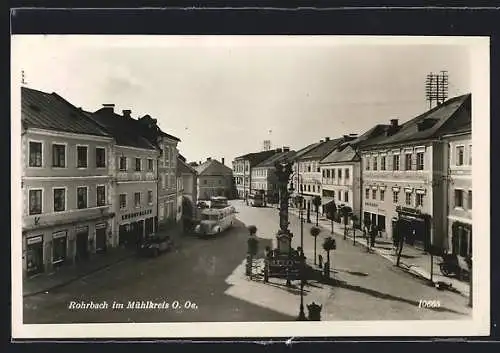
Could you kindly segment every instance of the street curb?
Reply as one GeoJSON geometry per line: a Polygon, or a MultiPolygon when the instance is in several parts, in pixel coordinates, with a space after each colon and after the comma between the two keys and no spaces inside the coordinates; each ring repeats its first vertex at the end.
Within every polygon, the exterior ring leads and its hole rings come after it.
{"type": "MultiPolygon", "coordinates": [[[[418,266],[412,265],[408,265],[400,262],[399,268],[404,271],[426,281],[430,283],[430,273],[418,266]]],[[[397,263],[392,258],[392,257],[385,254],[379,250],[375,248],[370,248],[373,252],[389,261],[395,265],[397,263]]],[[[450,284],[451,291],[455,292],[465,297],[469,297],[469,293],[464,293],[458,288],[454,287],[450,284]]],[[[438,288],[441,282],[433,280],[432,283],[434,287],[438,288]]],[[[334,230],[334,234],[341,237],[345,236],[341,233],[339,233],[334,230]]],[[[318,226],[321,228],[326,229],[324,225],[321,224],[321,218],[318,226]]],[[[364,242],[356,242],[366,248],[368,248],[364,242]]],[[[353,240],[352,236],[348,235],[346,239],[353,240]]],[[[296,216],[299,217],[295,212],[291,212],[296,216]]]]}
{"type": "Polygon", "coordinates": [[[23,293],[23,298],[25,298],[37,295],[46,292],[63,287],[71,283],[95,273],[127,260],[127,259],[135,256],[135,254],[128,254],[121,258],[116,261],[100,266],[90,271],[85,273],[71,278],[67,280],[52,286],[40,290],[32,291],[34,292],[23,293]]]}

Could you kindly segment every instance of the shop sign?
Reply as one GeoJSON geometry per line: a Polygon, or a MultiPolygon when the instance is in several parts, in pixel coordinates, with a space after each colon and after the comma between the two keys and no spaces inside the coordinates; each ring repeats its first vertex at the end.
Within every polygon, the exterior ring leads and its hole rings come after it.
{"type": "Polygon", "coordinates": [[[148,209],[150,210],[145,210],[133,213],[122,215],[122,220],[125,220],[141,216],[145,215],[152,214],[152,209],[148,209]]]}
{"type": "Polygon", "coordinates": [[[379,205],[377,203],[365,202],[366,207],[367,206],[374,207],[378,207],[379,205]]]}
{"type": "Polygon", "coordinates": [[[27,240],[27,244],[30,245],[42,242],[43,241],[43,237],[41,236],[36,236],[34,237],[28,238],[27,240]]]}
{"type": "Polygon", "coordinates": [[[77,227],[76,229],[76,233],[87,233],[88,231],[88,226],[84,226],[82,227],[77,227]]]}
{"type": "Polygon", "coordinates": [[[422,212],[418,209],[409,208],[407,207],[397,206],[396,209],[397,212],[403,212],[412,214],[416,214],[420,215],[421,213],[422,212]]]}
{"type": "Polygon", "coordinates": [[[95,229],[99,229],[106,228],[107,226],[107,224],[105,223],[100,223],[95,225],[95,229]]]}
{"type": "Polygon", "coordinates": [[[67,231],[61,231],[53,233],[52,237],[53,239],[58,238],[65,237],[67,235],[67,231]]]}

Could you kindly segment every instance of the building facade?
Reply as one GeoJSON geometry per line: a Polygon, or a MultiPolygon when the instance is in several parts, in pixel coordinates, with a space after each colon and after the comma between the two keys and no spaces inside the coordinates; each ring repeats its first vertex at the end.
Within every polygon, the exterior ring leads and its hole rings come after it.
{"type": "Polygon", "coordinates": [[[398,125],[397,119],[393,119],[385,134],[361,148],[361,157],[363,222],[368,219],[372,225],[376,225],[384,237],[393,237],[396,230],[401,233],[408,243],[428,251],[431,247],[442,249],[447,247],[447,221],[448,187],[447,183],[448,167],[448,144],[442,139],[443,133],[455,124],[470,119],[470,94],[451,99],[402,125],[398,125]]]}
{"type": "Polygon", "coordinates": [[[464,130],[445,136],[450,150],[449,156],[449,160],[448,219],[448,240],[447,245],[449,250],[453,253],[463,257],[468,257],[472,256],[472,247],[473,243],[472,232],[472,199],[473,195],[472,190],[472,148],[471,129],[464,130]]]}
{"type": "Polygon", "coordinates": [[[232,189],[232,185],[233,171],[222,163],[209,157],[205,162],[195,168],[198,176],[197,185],[197,193],[199,200],[210,200],[211,197],[216,196],[221,196],[230,197],[232,189]]]}
{"type": "Polygon", "coordinates": [[[238,198],[242,199],[246,199],[254,190],[252,188],[252,169],[257,165],[262,162],[276,153],[276,150],[270,150],[253,153],[250,153],[242,156],[236,157],[232,164],[233,168],[234,184],[236,187],[238,198]]]}
{"type": "Polygon", "coordinates": [[[55,93],[50,94],[22,87],[22,179],[21,183],[23,198],[22,236],[23,252],[23,275],[32,276],[44,272],[51,272],[69,264],[91,261],[94,256],[103,256],[107,249],[112,246],[113,216],[111,193],[113,186],[110,170],[112,163],[112,148],[113,138],[76,108],[55,93]]]}

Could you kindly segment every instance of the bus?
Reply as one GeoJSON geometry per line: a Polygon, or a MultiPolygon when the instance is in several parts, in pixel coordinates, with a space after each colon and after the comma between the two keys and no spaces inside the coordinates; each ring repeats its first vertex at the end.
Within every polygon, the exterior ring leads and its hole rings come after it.
{"type": "Polygon", "coordinates": [[[249,202],[252,207],[266,207],[265,195],[261,193],[256,193],[258,194],[250,194],[249,197],[249,202]]]}
{"type": "Polygon", "coordinates": [[[228,199],[226,197],[220,196],[214,196],[216,197],[211,197],[210,202],[210,208],[216,208],[216,209],[228,207],[229,205],[228,199]]]}
{"type": "Polygon", "coordinates": [[[201,211],[200,219],[200,223],[195,227],[195,233],[202,235],[214,235],[220,233],[229,228],[232,227],[235,219],[235,208],[232,206],[228,206],[223,208],[206,208],[201,211]]]}

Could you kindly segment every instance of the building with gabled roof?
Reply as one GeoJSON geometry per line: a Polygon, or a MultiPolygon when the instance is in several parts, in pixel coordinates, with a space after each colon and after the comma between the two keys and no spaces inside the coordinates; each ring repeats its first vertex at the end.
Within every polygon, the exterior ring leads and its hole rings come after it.
{"type": "Polygon", "coordinates": [[[197,192],[199,200],[210,200],[211,197],[216,196],[224,196],[228,198],[231,197],[233,173],[231,169],[215,159],[208,157],[204,163],[195,167],[198,177],[197,184],[198,191],[197,192]]]}
{"type": "Polygon", "coordinates": [[[452,131],[457,130],[471,121],[471,95],[468,94],[452,98],[399,126],[397,118],[392,120],[385,133],[360,147],[361,160],[363,220],[369,220],[371,224],[377,226],[384,237],[405,236],[406,242],[426,250],[447,248],[449,244],[447,237],[448,214],[447,210],[449,186],[448,182],[450,146],[443,137],[452,131]]]}
{"type": "Polygon", "coordinates": [[[29,276],[52,272],[56,269],[70,264],[88,262],[114,245],[112,236],[114,212],[111,198],[113,187],[111,172],[113,137],[101,126],[89,118],[81,111],[56,93],[47,93],[25,87],[21,87],[21,116],[22,126],[21,141],[22,171],[21,182],[23,206],[22,221],[23,274],[29,276]]]}

